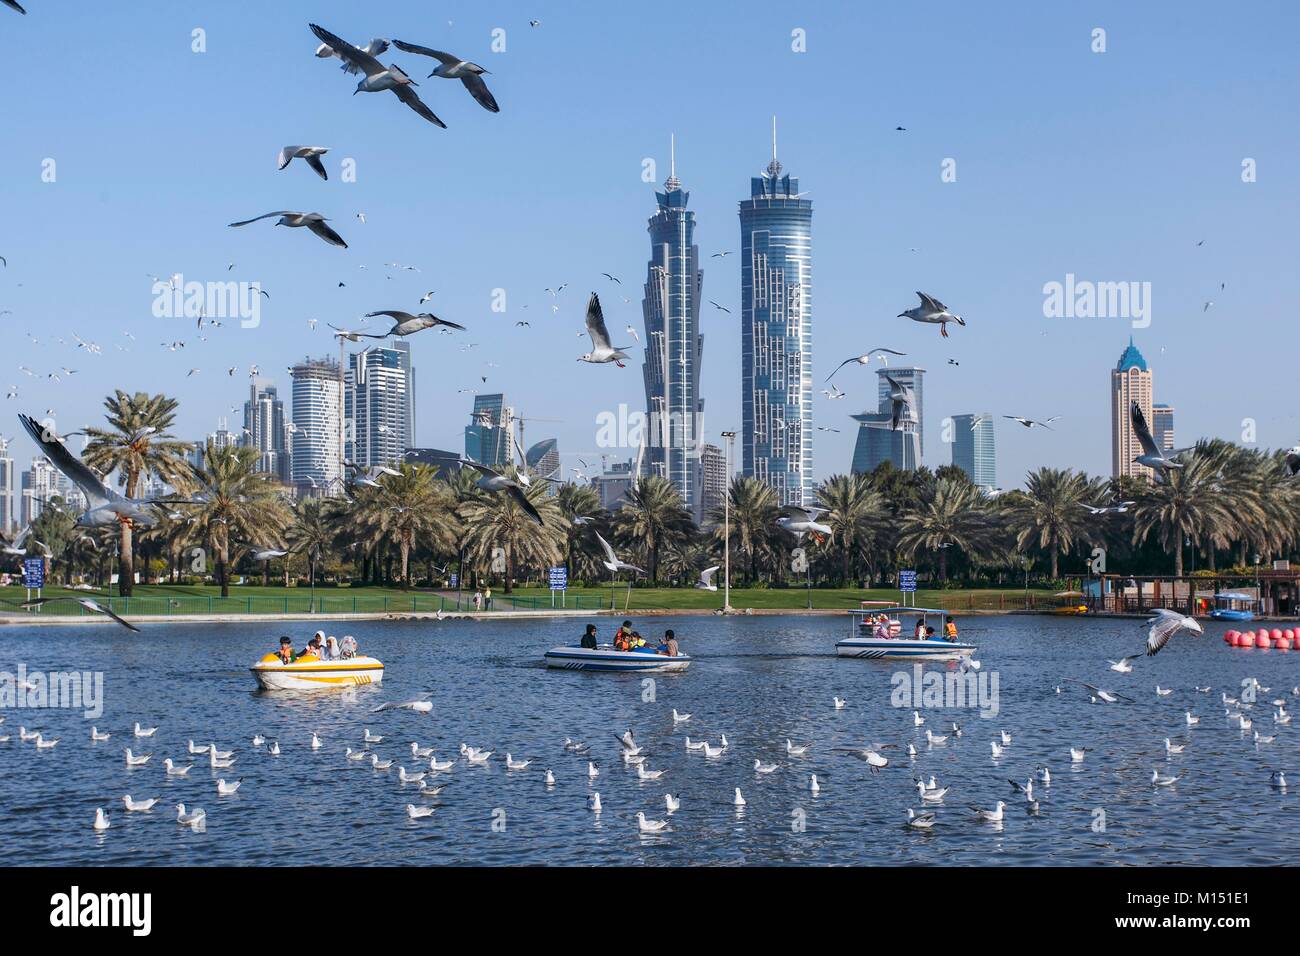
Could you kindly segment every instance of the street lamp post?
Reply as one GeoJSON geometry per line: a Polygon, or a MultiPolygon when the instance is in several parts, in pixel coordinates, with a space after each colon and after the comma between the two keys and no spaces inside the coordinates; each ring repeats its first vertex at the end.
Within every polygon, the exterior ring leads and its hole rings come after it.
{"type": "Polygon", "coordinates": [[[729,534],[729,496],[731,480],[732,459],[734,447],[735,431],[725,431],[720,434],[727,442],[727,448],[724,479],[724,566],[724,613],[730,613],[731,609],[729,598],[730,583],[729,579],[730,559],[729,534]]]}

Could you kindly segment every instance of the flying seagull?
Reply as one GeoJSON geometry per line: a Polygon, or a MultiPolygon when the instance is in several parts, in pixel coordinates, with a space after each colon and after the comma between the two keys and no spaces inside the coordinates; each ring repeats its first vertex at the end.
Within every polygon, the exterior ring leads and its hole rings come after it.
{"type": "Polygon", "coordinates": [[[403,337],[428,328],[443,326],[463,331],[465,327],[456,323],[441,319],[430,313],[413,314],[398,310],[381,310],[365,314],[366,317],[387,316],[395,322],[392,328],[385,332],[377,334],[357,332],[352,334],[362,337],[381,339],[391,336],[403,337]]]}
{"type": "Polygon", "coordinates": [[[816,520],[826,509],[791,506],[784,506],[782,515],[776,519],[776,524],[784,530],[788,531],[800,537],[805,533],[811,533],[827,536],[832,535],[832,529],[827,525],[820,523],[816,520]]]}
{"type": "Polygon", "coordinates": [[[416,84],[396,64],[386,68],[371,54],[353,46],[318,25],[309,24],[310,28],[320,40],[331,48],[331,52],[367,75],[359,82],[354,93],[390,90],[404,103],[422,117],[439,127],[447,127],[423,102],[413,88],[416,84]]]}
{"type": "Polygon", "coordinates": [[[499,112],[499,107],[481,76],[490,72],[477,64],[467,61],[448,53],[394,39],[393,44],[402,51],[434,58],[440,61],[440,65],[429,74],[429,78],[438,77],[449,79],[459,79],[468,91],[481,106],[491,112],[499,112]]]}
{"type": "Polygon", "coordinates": [[[643,569],[625,562],[618,558],[610,544],[597,532],[593,532],[597,538],[605,553],[606,559],[603,563],[605,567],[613,573],[626,570],[643,574],[647,573],[643,569]]]}
{"type": "Polygon", "coordinates": [[[873,355],[877,353],[887,353],[899,356],[905,355],[906,353],[886,348],[874,348],[859,356],[849,358],[843,361],[828,377],[825,381],[829,382],[838,371],[848,364],[856,363],[864,366],[870,364],[873,355]]]}
{"type": "MultiPolygon", "coordinates": [[[[117,615],[112,609],[89,598],[78,598],[77,603],[89,611],[106,615],[121,625],[134,632],[139,632],[140,629],[117,615]]],[[[43,597],[24,602],[21,606],[28,607],[41,605],[53,600],[68,600],[64,598],[53,598],[43,597]]]]}
{"type": "Polygon", "coordinates": [[[1184,630],[1190,633],[1203,634],[1201,626],[1193,617],[1184,616],[1166,608],[1155,609],[1154,616],[1146,621],[1148,632],[1146,643],[1147,655],[1152,656],[1159,652],[1174,635],[1184,630]]]}
{"type": "Polygon", "coordinates": [[[1070,678],[1062,678],[1063,681],[1080,684],[1091,691],[1094,696],[1106,703],[1114,703],[1121,699],[1132,702],[1130,698],[1116,692],[1100,688],[1089,683],[1070,678]]]}
{"type": "Polygon", "coordinates": [[[527,497],[522,486],[515,480],[482,464],[466,458],[458,459],[461,464],[475,469],[482,473],[476,484],[480,489],[491,492],[505,492],[539,525],[544,525],[542,518],[532,503],[527,497]]]}
{"type": "Polygon", "coordinates": [[[158,521],[157,515],[152,510],[153,505],[162,501],[181,503],[169,496],[150,498],[128,499],[107,487],[97,475],[53,436],[48,435],[43,426],[32,417],[20,414],[19,419],[24,428],[54,466],[76,485],[86,497],[88,509],[77,518],[76,526],[83,527],[111,525],[118,522],[128,522],[138,526],[149,527],[158,521]]]}
{"type": "Polygon", "coordinates": [[[1003,415],[1004,418],[1016,421],[1027,428],[1042,427],[1050,429],[1050,423],[1059,420],[1060,416],[1054,416],[1044,421],[1038,421],[1026,418],[1010,415],[1003,415]]]}
{"type": "Polygon", "coordinates": [[[900,313],[898,317],[906,317],[917,322],[932,324],[940,324],[942,337],[948,337],[946,326],[948,322],[955,322],[962,326],[966,325],[964,319],[948,310],[940,301],[923,292],[916,291],[922,305],[900,313]]]}
{"type": "Polygon", "coordinates": [[[627,347],[612,347],[610,338],[597,294],[593,291],[588,303],[586,317],[586,327],[592,342],[592,348],[590,352],[578,358],[578,361],[599,364],[613,362],[621,368],[625,367],[621,360],[630,357],[622,350],[627,347]]]}
{"type": "Polygon", "coordinates": [[[713,581],[713,577],[719,569],[719,566],[712,566],[701,571],[700,575],[700,579],[695,586],[696,588],[710,591],[717,591],[717,586],[713,581]]]}
{"type": "Polygon", "coordinates": [[[328,220],[317,212],[275,211],[247,220],[230,223],[229,227],[241,227],[260,220],[278,216],[279,218],[275,225],[282,225],[290,227],[305,227],[325,241],[336,246],[347,248],[347,243],[330,227],[326,224],[328,220]]]}
{"type": "Polygon", "coordinates": [[[292,145],[281,148],[277,159],[279,171],[285,169],[294,158],[301,158],[324,180],[328,180],[327,172],[320,158],[328,151],[328,147],[292,145]]]}
{"type": "MultiPolygon", "coordinates": [[[[360,72],[359,67],[346,60],[334,49],[326,43],[322,43],[315,52],[316,56],[322,58],[337,57],[344,61],[341,68],[344,72],[355,75],[360,72]]],[[[380,38],[373,38],[364,46],[357,49],[371,56],[378,56],[389,50],[389,44],[387,40],[380,38]]]]}
{"type": "Polygon", "coordinates": [[[1183,463],[1175,460],[1178,456],[1191,449],[1182,449],[1167,451],[1161,449],[1153,439],[1140,405],[1136,401],[1131,404],[1130,413],[1132,427],[1143,451],[1141,455],[1134,457],[1134,461],[1162,473],[1170,469],[1183,467],[1183,463]]]}
{"type": "Polygon", "coordinates": [[[910,386],[900,383],[891,377],[885,376],[891,387],[889,397],[891,401],[891,420],[890,429],[897,431],[901,422],[906,421],[914,422],[916,418],[916,404],[914,391],[910,386]]]}

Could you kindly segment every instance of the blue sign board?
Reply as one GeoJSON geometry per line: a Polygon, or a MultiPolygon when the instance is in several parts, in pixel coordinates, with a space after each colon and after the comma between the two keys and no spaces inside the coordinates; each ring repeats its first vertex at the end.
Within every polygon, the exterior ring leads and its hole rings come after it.
{"type": "Polygon", "coordinates": [[[449,581],[449,587],[454,588],[458,586],[458,573],[451,573],[449,581]]]}
{"type": "Polygon", "coordinates": [[[28,558],[23,561],[24,587],[30,589],[39,589],[43,587],[45,574],[45,563],[43,558],[28,558]]]}
{"type": "Polygon", "coordinates": [[[914,570],[900,570],[899,575],[899,590],[902,592],[915,592],[917,589],[916,574],[918,573],[914,570]]]}
{"type": "Polygon", "coordinates": [[[548,569],[548,578],[550,591],[567,590],[567,568],[563,567],[553,567],[548,569]]]}

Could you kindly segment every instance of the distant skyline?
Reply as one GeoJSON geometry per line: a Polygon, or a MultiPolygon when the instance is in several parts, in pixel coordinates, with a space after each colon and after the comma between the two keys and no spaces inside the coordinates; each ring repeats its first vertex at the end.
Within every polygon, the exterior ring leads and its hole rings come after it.
{"type": "MultiPolygon", "coordinates": [[[[669,135],[676,135],[678,176],[689,184],[705,278],[701,319],[707,349],[698,391],[707,404],[703,441],[741,425],[741,288],[735,204],[769,152],[771,115],[779,116],[782,162],[799,172],[817,206],[815,383],[846,357],[883,345],[909,353],[896,363],[926,367],[926,465],[946,464],[952,452],[935,441],[943,417],[984,409],[996,416],[999,484],[1015,488],[1039,464],[1110,474],[1111,417],[1102,386],[1130,335],[1156,371],[1158,399],[1177,408],[1179,445],[1214,436],[1240,442],[1250,418],[1259,447],[1291,447],[1300,437],[1299,411],[1271,396],[1294,376],[1298,190],[1291,171],[1300,141],[1292,116],[1300,62],[1293,49],[1300,9],[1282,1],[1238,7],[1194,1],[1169,10],[1130,4],[886,7],[750,3],[741,17],[733,7],[663,0],[653,17],[683,26],[666,45],[641,7],[455,2],[438,6],[395,0],[379,10],[337,0],[264,4],[250,32],[245,4],[196,9],[143,0],[129,19],[100,4],[58,16],[47,6],[8,19],[1,40],[15,75],[42,76],[42,96],[8,97],[0,238],[1,386],[7,392],[0,435],[15,438],[17,412],[54,413],[62,431],[101,421],[103,398],[114,388],[164,392],[181,400],[176,434],[197,441],[223,418],[238,423],[253,364],[289,404],[288,365],[337,353],[327,323],[353,328],[374,309],[431,310],[470,331],[412,336],[418,446],[461,448],[473,391],[505,391],[519,414],[550,418],[567,469],[580,456],[633,457],[630,449],[596,447],[598,413],[644,406],[640,348],[626,367],[576,365],[586,295],[598,290],[614,337],[630,324],[644,334],[639,291],[646,259],[645,222],[668,170],[669,135]],[[454,84],[422,80],[421,90],[450,128],[436,130],[386,94],[351,96],[354,79],[314,56],[309,19],[353,40],[392,35],[454,51],[488,66],[500,114],[486,113],[454,84]],[[154,317],[152,275],[261,284],[260,323],[196,330],[194,319],[154,317]],[[1131,318],[1044,318],[1044,285],[1080,281],[1150,283],[1149,327],[1131,318]],[[165,84],[104,83],[100,64],[75,57],[48,71],[50,49],[145,49],[165,84]],[[225,225],[278,208],[323,212],[351,248],[332,248],[301,229],[225,225]],[[967,319],[949,334],[899,318],[920,288],[967,319]],[[299,162],[277,172],[275,154],[288,142],[328,145],[326,183],[299,162]],[[1006,425],[1001,414],[1058,419],[1051,431],[1006,425]],[[1091,52],[1093,29],[1106,29],[1106,53],[1091,52]],[[193,29],[205,30],[207,53],[191,53],[193,29]],[[492,52],[493,29],[506,29],[506,52],[492,52]],[[804,31],[807,53],[791,51],[794,30],[804,31]],[[918,49],[943,69],[917,69],[918,49]],[[355,160],[356,182],[345,182],[343,161],[355,160]],[[558,65],[582,61],[584,81],[558,65]],[[1241,181],[1248,160],[1258,181],[1241,181]]],[[[814,479],[849,470],[857,429],[849,415],[876,408],[873,370],[854,366],[835,376],[847,399],[813,398],[813,438],[814,479]]],[[[18,436],[8,452],[22,471],[36,449],[18,436]]]]}

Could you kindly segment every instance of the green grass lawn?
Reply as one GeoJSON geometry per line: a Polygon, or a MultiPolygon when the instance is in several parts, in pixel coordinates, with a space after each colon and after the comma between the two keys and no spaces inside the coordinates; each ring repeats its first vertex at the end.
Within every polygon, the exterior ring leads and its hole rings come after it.
{"type": "MultiPolygon", "coordinates": [[[[137,585],[131,598],[116,597],[115,591],[95,593],[48,586],[43,593],[46,598],[93,597],[123,615],[178,614],[280,614],[307,613],[312,599],[309,588],[263,587],[259,585],[231,586],[229,598],[222,598],[217,586],[137,585]]],[[[314,609],[317,614],[372,613],[431,613],[438,610],[457,611],[457,592],[368,587],[317,588],[314,609]]],[[[1026,607],[1025,590],[1010,588],[1003,590],[923,590],[916,593],[915,605],[953,610],[1012,610],[1026,607]]],[[[712,610],[722,607],[724,592],[677,588],[633,588],[629,610],[712,610]]],[[[731,589],[731,607],[738,609],[804,609],[808,603],[808,592],[800,588],[776,589],[731,589]]],[[[812,606],[816,609],[855,609],[862,600],[898,601],[900,594],[894,590],[812,589],[812,606]]],[[[570,610],[609,610],[611,595],[620,611],[629,598],[626,586],[576,589],[568,591],[564,605],[570,610]]],[[[510,596],[494,589],[494,611],[550,609],[552,593],[544,588],[517,588],[510,596]]],[[[48,605],[47,613],[68,614],[86,613],[71,600],[57,600],[48,605]]],[[[26,594],[21,587],[0,588],[0,599],[20,603],[26,594]]],[[[1030,589],[1029,599],[1039,605],[1056,603],[1048,590],[1030,589]]],[[[459,610],[472,610],[472,592],[464,592],[459,610]]],[[[560,595],[555,594],[555,608],[560,608],[560,595]]]]}

